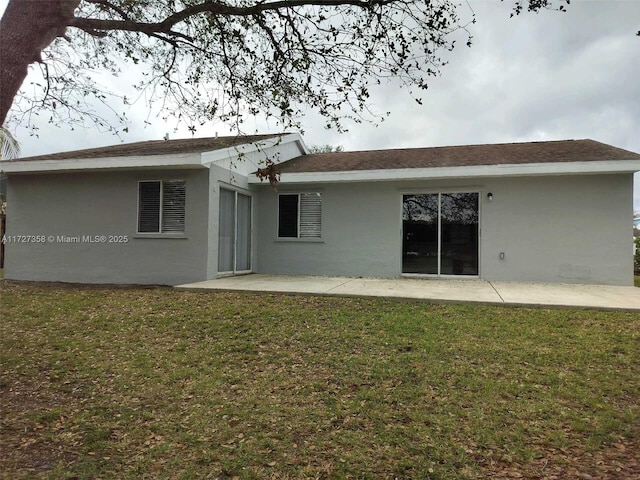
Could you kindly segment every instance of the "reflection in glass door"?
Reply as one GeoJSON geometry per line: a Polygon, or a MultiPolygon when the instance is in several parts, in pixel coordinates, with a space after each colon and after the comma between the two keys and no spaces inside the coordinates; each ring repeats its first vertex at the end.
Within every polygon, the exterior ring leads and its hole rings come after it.
{"type": "Polygon", "coordinates": [[[251,197],[231,190],[220,189],[219,218],[218,259],[218,273],[229,273],[246,272],[251,270],[251,197]]]}
{"type": "Polygon", "coordinates": [[[478,276],[478,271],[479,193],[455,193],[439,194],[403,195],[403,273],[439,275],[463,275],[478,276]]]}

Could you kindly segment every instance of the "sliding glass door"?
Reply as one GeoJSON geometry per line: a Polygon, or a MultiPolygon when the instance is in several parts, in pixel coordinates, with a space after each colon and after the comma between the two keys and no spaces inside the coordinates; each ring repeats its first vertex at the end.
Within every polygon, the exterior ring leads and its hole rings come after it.
{"type": "Polygon", "coordinates": [[[251,271],[251,197],[238,193],[236,195],[237,204],[236,202],[236,240],[235,271],[251,271]]]}
{"type": "Polygon", "coordinates": [[[458,275],[477,276],[479,272],[478,266],[479,228],[479,194],[475,192],[468,193],[446,193],[403,195],[403,219],[402,272],[410,274],[441,275],[458,275]]]}
{"type": "Polygon", "coordinates": [[[219,218],[218,261],[218,273],[226,273],[247,272],[251,270],[251,197],[231,190],[220,189],[219,218]]]}

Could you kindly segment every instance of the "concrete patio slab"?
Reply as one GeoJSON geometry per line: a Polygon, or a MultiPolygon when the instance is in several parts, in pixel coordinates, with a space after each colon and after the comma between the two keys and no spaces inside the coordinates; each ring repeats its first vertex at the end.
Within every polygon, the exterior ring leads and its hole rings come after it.
{"type": "Polygon", "coordinates": [[[492,284],[499,293],[505,303],[512,304],[569,307],[578,307],[607,309],[640,310],[640,288],[633,287],[598,285],[552,284],[519,283],[513,282],[492,282],[492,284]]]}
{"type": "Polygon", "coordinates": [[[364,278],[355,278],[341,284],[325,293],[346,296],[373,296],[397,298],[404,298],[463,303],[483,303],[490,304],[502,302],[498,294],[488,281],[476,280],[447,280],[406,278],[394,279],[364,278]]]}
{"type": "Polygon", "coordinates": [[[222,277],[217,279],[176,286],[179,289],[200,289],[231,290],[258,291],[284,293],[300,293],[323,294],[353,279],[345,277],[301,276],[279,275],[249,274],[236,276],[222,277]]]}
{"type": "Polygon", "coordinates": [[[192,290],[254,291],[277,293],[331,295],[365,297],[369,296],[423,300],[435,303],[466,303],[542,307],[571,308],[588,308],[633,311],[640,311],[640,288],[594,285],[520,283],[514,282],[492,282],[474,279],[466,280],[455,280],[400,278],[391,279],[250,274],[175,286],[179,289],[192,290]]]}

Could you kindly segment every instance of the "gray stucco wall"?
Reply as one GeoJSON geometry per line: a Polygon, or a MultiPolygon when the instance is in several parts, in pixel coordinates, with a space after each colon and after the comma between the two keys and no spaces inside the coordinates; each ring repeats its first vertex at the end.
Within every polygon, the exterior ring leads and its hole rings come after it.
{"type": "Polygon", "coordinates": [[[259,238],[257,272],[265,273],[335,275],[391,277],[400,275],[401,246],[401,208],[399,190],[390,184],[371,184],[356,183],[350,184],[320,185],[316,187],[291,188],[282,184],[277,194],[269,187],[258,187],[257,234],[259,238]],[[322,192],[322,241],[281,240],[277,239],[277,198],[278,193],[316,191],[322,192]]]}
{"type": "Polygon", "coordinates": [[[491,182],[495,200],[486,203],[483,214],[482,267],[483,277],[492,280],[509,280],[543,282],[585,283],[623,285],[633,285],[633,271],[631,222],[633,207],[633,175],[625,174],[564,177],[547,177],[543,179],[516,179],[491,182]],[[500,252],[505,252],[504,261],[499,258],[500,252]]]}
{"type": "Polygon", "coordinates": [[[11,202],[8,206],[7,235],[35,235],[54,236],[56,240],[43,243],[6,243],[5,278],[21,280],[132,284],[178,284],[206,279],[207,261],[208,169],[196,170],[156,170],[85,173],[11,175],[8,182],[11,202]],[[186,186],[185,234],[180,238],[151,238],[136,234],[137,222],[138,180],[185,179],[186,186]],[[126,243],[64,243],[58,240],[58,235],[72,237],[85,235],[128,236],[126,243]]]}
{"type": "Polygon", "coordinates": [[[277,240],[277,194],[267,187],[258,187],[257,215],[258,261],[254,270],[260,273],[395,277],[401,275],[402,224],[401,219],[402,194],[427,192],[480,191],[480,277],[489,280],[580,283],[629,285],[633,284],[631,227],[632,211],[632,174],[616,175],[525,177],[441,180],[437,181],[330,184],[307,187],[280,186],[280,192],[321,191],[323,196],[322,229],[323,237],[321,242],[277,240]],[[493,193],[493,201],[489,202],[485,196],[489,192],[493,193]],[[505,253],[504,259],[500,259],[500,251],[505,253]]]}

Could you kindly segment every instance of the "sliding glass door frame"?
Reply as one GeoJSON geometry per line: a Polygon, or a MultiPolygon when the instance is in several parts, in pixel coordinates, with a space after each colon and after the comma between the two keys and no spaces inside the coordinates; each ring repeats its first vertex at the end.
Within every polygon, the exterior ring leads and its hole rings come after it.
{"type": "Polygon", "coordinates": [[[414,189],[401,191],[400,198],[400,265],[401,275],[405,277],[454,279],[476,279],[481,277],[481,247],[482,237],[481,233],[482,229],[481,221],[482,217],[482,207],[483,191],[478,187],[466,187],[458,189],[414,189]],[[442,274],[442,195],[459,194],[461,193],[470,193],[478,195],[478,203],[477,212],[478,216],[477,227],[477,274],[442,274]],[[405,236],[404,213],[404,204],[406,196],[417,196],[419,195],[437,195],[438,200],[437,217],[437,273],[410,273],[405,272],[404,257],[404,244],[405,236]]]}
{"type": "Polygon", "coordinates": [[[253,261],[253,231],[254,199],[253,195],[248,192],[226,187],[220,187],[218,206],[219,204],[218,221],[218,276],[227,276],[252,273],[253,261]],[[231,269],[223,269],[222,263],[229,258],[223,259],[221,234],[223,229],[221,218],[223,214],[222,209],[222,200],[223,192],[227,192],[233,194],[233,210],[232,215],[233,223],[231,243],[231,269]],[[239,213],[239,197],[241,196],[248,199],[249,215],[241,220],[248,220],[248,225],[246,225],[245,240],[248,243],[246,251],[248,268],[242,268],[238,269],[239,234],[240,230],[239,225],[241,219],[239,213]]]}

